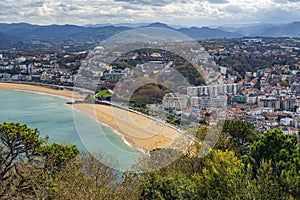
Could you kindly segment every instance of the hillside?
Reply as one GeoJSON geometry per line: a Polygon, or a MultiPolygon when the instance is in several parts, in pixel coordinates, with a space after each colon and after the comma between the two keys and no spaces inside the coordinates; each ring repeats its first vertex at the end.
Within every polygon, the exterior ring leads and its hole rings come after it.
{"type": "MultiPolygon", "coordinates": [[[[124,26],[111,26],[113,25],[105,26],[86,26],[64,25],[56,25],[44,26],[32,25],[24,23],[16,24],[6,24],[0,23],[0,31],[9,36],[17,38],[21,40],[40,41],[46,42],[63,43],[73,43],[99,42],[120,32],[132,29],[132,28],[124,26]]],[[[242,37],[242,35],[221,30],[217,29],[213,29],[205,27],[201,28],[194,27],[190,28],[186,28],[176,29],[162,23],[156,22],[142,27],[161,28],[170,29],[178,31],[191,37],[194,39],[222,38],[242,37]]]]}
{"type": "Polygon", "coordinates": [[[300,22],[293,22],[295,23],[281,25],[277,26],[271,27],[267,29],[259,35],[262,35],[260,36],[275,37],[300,37],[300,22]]]}
{"type": "MultiPolygon", "coordinates": [[[[47,26],[33,25],[25,23],[16,23],[10,24],[0,23],[0,42],[2,48],[14,48],[17,42],[21,43],[39,41],[37,42],[56,43],[70,44],[79,43],[100,42],[120,32],[133,29],[130,25],[126,26],[108,25],[101,26],[95,25],[84,26],[70,25],[49,25],[47,26]]],[[[287,24],[276,25],[272,24],[262,24],[250,26],[242,26],[238,28],[222,27],[218,28],[202,27],[179,28],[177,29],[165,24],[158,22],[139,27],[171,29],[186,35],[196,40],[216,38],[240,38],[246,36],[281,37],[300,37],[300,22],[296,22],[287,24]]]]}
{"type": "Polygon", "coordinates": [[[17,44],[18,40],[15,38],[9,36],[5,34],[0,32],[0,49],[3,49],[8,48],[12,46],[17,44]]]}

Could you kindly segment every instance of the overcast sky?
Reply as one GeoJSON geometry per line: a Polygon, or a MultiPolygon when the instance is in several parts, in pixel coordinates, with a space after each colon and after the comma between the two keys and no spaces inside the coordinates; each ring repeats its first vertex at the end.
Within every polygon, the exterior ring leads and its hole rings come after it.
{"type": "Polygon", "coordinates": [[[260,0],[256,1],[252,0],[174,0],[85,0],[50,0],[46,1],[36,0],[0,0],[0,22],[4,23],[25,22],[36,24],[75,24],[80,25],[89,24],[120,23],[161,22],[173,25],[192,26],[215,26],[233,24],[268,23],[283,23],[296,21],[300,21],[300,0],[260,0]]]}

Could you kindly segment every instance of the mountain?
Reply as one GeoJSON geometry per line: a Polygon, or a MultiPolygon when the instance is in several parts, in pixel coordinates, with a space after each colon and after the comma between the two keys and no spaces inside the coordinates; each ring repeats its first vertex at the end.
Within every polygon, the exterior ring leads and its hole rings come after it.
{"type": "Polygon", "coordinates": [[[280,24],[266,24],[246,25],[242,25],[239,27],[219,27],[220,30],[239,33],[245,36],[254,36],[275,37],[300,37],[300,22],[292,22],[294,23],[280,24]]]}
{"type": "Polygon", "coordinates": [[[58,42],[64,42],[68,43],[72,42],[76,43],[77,42],[98,42],[103,40],[113,35],[122,31],[131,29],[127,27],[116,27],[112,26],[96,27],[87,27],[72,25],[54,25],[44,26],[32,25],[21,23],[19,24],[0,24],[0,31],[9,36],[17,38],[21,40],[40,41],[57,43],[58,42]]]}
{"type": "Polygon", "coordinates": [[[14,23],[10,24],[0,23],[0,32],[4,33],[7,32],[18,29],[23,30],[33,30],[37,28],[38,27],[37,25],[33,25],[26,23],[14,23]]]}
{"type": "Polygon", "coordinates": [[[71,39],[70,35],[83,32],[85,28],[83,27],[71,25],[66,25],[62,26],[58,25],[51,25],[49,26],[36,26],[29,28],[17,27],[14,29],[7,31],[3,32],[6,34],[14,37],[19,38],[30,40],[49,41],[58,41],[67,39],[71,39]]]}
{"type": "MultiPolygon", "coordinates": [[[[28,24],[24,23],[16,24],[6,24],[0,23],[0,30],[5,34],[18,39],[22,40],[37,41],[59,43],[67,43],[90,42],[99,42],[107,38],[120,32],[132,29],[132,28],[125,26],[111,26],[113,25],[105,26],[87,26],[65,25],[57,25],[41,26],[28,24]]],[[[227,32],[222,30],[207,28],[208,27],[199,28],[195,27],[189,28],[184,28],[176,29],[171,27],[166,24],[156,22],[141,27],[145,27],[170,29],[178,31],[191,37],[194,39],[203,39],[220,37],[224,38],[241,37],[241,35],[235,33],[227,32]]]]}
{"type": "Polygon", "coordinates": [[[146,26],[143,27],[159,28],[174,29],[175,31],[175,29],[171,27],[166,24],[158,22],[154,22],[156,23],[152,23],[146,26]]]}
{"type": "Polygon", "coordinates": [[[250,25],[242,25],[235,27],[218,27],[218,29],[230,32],[233,32],[241,34],[245,36],[257,36],[261,34],[268,29],[277,26],[273,24],[252,24],[250,25]]]}
{"type": "Polygon", "coordinates": [[[69,37],[73,39],[74,41],[79,42],[84,42],[82,43],[91,42],[100,42],[118,33],[125,31],[132,29],[131,28],[120,26],[122,27],[108,26],[103,26],[105,27],[87,28],[83,31],[83,32],[71,34],[69,37]]]}
{"type": "Polygon", "coordinates": [[[113,24],[113,26],[120,27],[120,26],[132,28],[138,28],[149,25],[149,23],[119,23],[117,24],[113,24]]]}
{"type": "Polygon", "coordinates": [[[239,38],[243,36],[242,34],[226,31],[214,28],[204,27],[200,28],[196,27],[192,27],[190,28],[184,28],[178,29],[178,31],[189,36],[190,37],[194,39],[202,39],[219,38],[239,38]]]}
{"type": "Polygon", "coordinates": [[[83,26],[86,27],[100,27],[109,26],[122,27],[120,26],[131,28],[136,28],[143,27],[149,25],[149,23],[118,23],[114,24],[110,23],[105,23],[101,24],[87,24],[83,26]]]}
{"type": "Polygon", "coordinates": [[[259,34],[260,36],[273,37],[300,37],[300,22],[292,22],[294,23],[285,24],[277,26],[274,26],[266,29],[266,30],[259,34]]]}
{"type": "Polygon", "coordinates": [[[169,26],[166,24],[158,22],[156,22],[144,27],[151,27],[160,28],[171,29],[177,31],[186,35],[194,39],[201,39],[220,38],[238,38],[244,36],[241,34],[235,33],[218,29],[214,28],[203,27],[201,28],[196,27],[186,28],[181,28],[177,29],[169,26]]]}
{"type": "Polygon", "coordinates": [[[17,39],[12,37],[0,32],[0,49],[3,49],[10,48],[15,45],[19,42],[17,39]]]}
{"type": "Polygon", "coordinates": [[[34,41],[52,43],[66,43],[64,44],[76,43],[99,42],[118,33],[138,27],[145,27],[169,29],[182,33],[194,39],[227,38],[239,38],[245,36],[254,36],[277,37],[300,37],[300,22],[296,22],[287,24],[268,24],[248,25],[237,27],[223,27],[215,28],[205,27],[177,28],[159,22],[149,24],[145,23],[135,24],[123,24],[113,25],[105,24],[80,26],[74,25],[50,25],[46,26],[34,25],[26,23],[14,23],[10,24],[0,23],[0,32],[3,32],[0,36],[3,45],[0,47],[5,47],[6,44],[10,44],[30,41],[34,41]]]}
{"type": "Polygon", "coordinates": [[[82,27],[89,27],[87,28],[94,27],[92,28],[107,26],[111,26],[114,24],[108,23],[105,23],[101,24],[87,24],[82,27]]]}

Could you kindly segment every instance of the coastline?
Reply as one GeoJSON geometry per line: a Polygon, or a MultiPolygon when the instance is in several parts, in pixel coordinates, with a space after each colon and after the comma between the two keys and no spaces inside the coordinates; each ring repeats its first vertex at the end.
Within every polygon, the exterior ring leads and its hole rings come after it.
{"type": "Polygon", "coordinates": [[[67,99],[68,100],[82,100],[84,97],[75,92],[74,92],[70,90],[58,90],[51,88],[38,85],[25,84],[19,83],[14,83],[0,82],[0,88],[7,89],[11,89],[23,91],[29,91],[37,93],[52,95],[67,99]]]}
{"type": "MultiPolygon", "coordinates": [[[[129,112],[120,108],[105,105],[95,104],[80,103],[76,104],[71,104],[70,107],[88,115],[101,124],[109,127],[113,132],[121,137],[125,144],[134,148],[140,151],[145,152],[158,148],[165,148],[170,146],[174,146],[174,143],[178,138],[182,134],[175,129],[162,123],[152,120],[148,117],[135,113],[129,112]]],[[[46,87],[33,85],[10,83],[0,83],[0,88],[13,89],[18,90],[29,91],[53,95],[68,99],[81,100],[85,97],[83,97],[70,90],[58,90],[46,87]]]]}
{"type": "Polygon", "coordinates": [[[125,110],[106,105],[96,104],[77,103],[72,105],[73,108],[88,115],[102,124],[106,125],[116,131],[117,135],[121,134],[124,138],[130,145],[137,149],[146,152],[158,148],[165,148],[171,146],[177,138],[177,137],[181,135],[178,131],[169,127],[165,125],[152,120],[144,116],[134,113],[129,112],[125,110]]]}
{"type": "Polygon", "coordinates": [[[80,113],[87,116],[101,125],[106,127],[110,129],[113,133],[114,134],[120,137],[124,143],[125,144],[130,147],[143,153],[144,154],[149,153],[143,149],[140,148],[134,144],[130,141],[129,141],[125,138],[124,134],[121,133],[117,130],[107,124],[104,123],[98,120],[94,117],[83,111],[74,107],[73,108],[73,104],[69,104],[69,107],[74,110],[75,110],[80,113]]]}

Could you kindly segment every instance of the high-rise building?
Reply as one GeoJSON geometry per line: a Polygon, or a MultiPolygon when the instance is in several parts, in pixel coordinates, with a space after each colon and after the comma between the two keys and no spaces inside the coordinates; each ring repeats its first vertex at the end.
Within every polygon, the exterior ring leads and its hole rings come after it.
{"type": "Polygon", "coordinates": [[[280,103],[279,99],[278,99],[275,97],[268,97],[262,96],[264,97],[258,97],[258,106],[261,107],[267,108],[271,108],[275,110],[280,108],[280,103]]]}
{"type": "Polygon", "coordinates": [[[235,95],[238,93],[239,85],[235,84],[222,84],[218,85],[200,86],[187,87],[187,95],[192,96],[205,96],[218,97],[218,96],[230,94],[235,95]]]}

